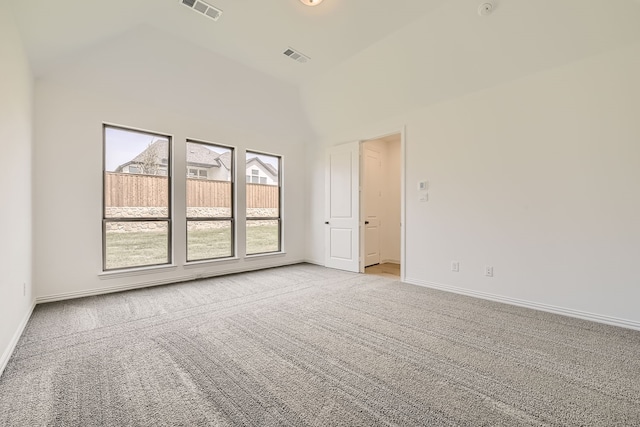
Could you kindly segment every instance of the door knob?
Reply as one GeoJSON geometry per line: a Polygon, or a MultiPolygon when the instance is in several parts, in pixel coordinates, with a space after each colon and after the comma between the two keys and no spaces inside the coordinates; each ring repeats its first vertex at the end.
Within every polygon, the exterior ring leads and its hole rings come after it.
{"type": "Polygon", "coordinates": [[[368,225],[369,223],[369,221],[365,221],[365,225],[368,225]]]}
{"type": "Polygon", "coordinates": [[[325,224],[328,225],[329,225],[329,221],[325,221],[325,224]]]}

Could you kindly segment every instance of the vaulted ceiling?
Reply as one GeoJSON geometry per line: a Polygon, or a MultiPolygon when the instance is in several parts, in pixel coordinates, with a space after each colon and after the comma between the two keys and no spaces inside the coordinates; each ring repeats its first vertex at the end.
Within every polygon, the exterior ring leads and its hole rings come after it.
{"type": "MultiPolygon", "coordinates": [[[[140,28],[152,27],[174,37],[224,56],[282,80],[296,84],[323,73],[412,23],[422,20],[434,28],[453,27],[471,17],[479,21],[476,10],[484,0],[327,0],[315,7],[304,6],[299,0],[205,0],[223,11],[219,21],[213,21],[183,5],[181,0],[54,0],[8,0],[12,5],[35,75],[44,74],[50,65],[130,32],[140,34],[140,28]],[[307,64],[299,64],[282,54],[290,46],[312,58],[307,64]],[[452,8],[457,10],[456,14],[447,13],[452,8]]],[[[622,20],[616,37],[620,39],[629,28],[628,12],[640,12],[640,0],[613,0],[605,3],[593,0],[537,0],[492,0],[495,12],[489,19],[501,20],[495,31],[507,29],[511,32],[496,40],[508,46],[523,42],[526,46],[538,40],[545,51],[535,52],[536,55],[561,56],[569,49],[580,51],[611,36],[611,25],[599,35],[599,24],[618,19],[622,20]]],[[[465,38],[472,43],[478,32],[471,24],[467,34],[447,34],[424,27],[425,44],[443,50],[460,49],[459,42],[465,38]]]]}
{"type": "Polygon", "coordinates": [[[143,26],[150,26],[281,79],[294,83],[324,71],[441,5],[445,0],[327,0],[315,7],[304,6],[299,0],[205,0],[210,4],[222,10],[223,14],[218,21],[213,21],[183,5],[180,0],[110,0],[106,1],[68,0],[11,0],[35,74],[43,74],[50,64],[143,26]],[[312,58],[307,64],[299,64],[282,54],[290,46],[312,58]]]}
{"type": "Polygon", "coordinates": [[[227,112],[240,120],[255,103],[255,117],[279,127],[279,121],[268,115],[276,108],[255,102],[255,94],[265,90],[263,98],[285,100],[288,122],[303,125],[307,119],[317,132],[397,115],[404,111],[431,104],[640,42],[640,0],[490,0],[495,10],[490,16],[479,16],[478,7],[487,0],[327,0],[315,7],[304,6],[299,0],[203,0],[224,11],[216,22],[184,6],[181,0],[5,0],[12,6],[35,76],[64,76],[76,83],[86,75],[95,76],[87,85],[100,85],[104,91],[129,91],[123,81],[134,81],[138,98],[154,99],[157,85],[172,93],[173,108],[190,109],[188,114],[226,114],[230,98],[245,113],[227,112]],[[305,65],[294,61],[282,53],[291,46],[312,58],[305,65]],[[215,109],[210,105],[217,98],[223,99],[215,109]]]}

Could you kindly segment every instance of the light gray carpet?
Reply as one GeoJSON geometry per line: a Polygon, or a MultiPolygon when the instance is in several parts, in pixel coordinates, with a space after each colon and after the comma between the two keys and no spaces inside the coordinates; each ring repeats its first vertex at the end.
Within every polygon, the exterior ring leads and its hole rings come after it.
{"type": "Polygon", "coordinates": [[[38,306],[5,372],[0,379],[0,425],[5,426],[281,426],[390,426],[527,426],[531,425],[640,426],[640,332],[617,328],[408,285],[385,278],[347,273],[304,264],[287,267],[38,306]]]}

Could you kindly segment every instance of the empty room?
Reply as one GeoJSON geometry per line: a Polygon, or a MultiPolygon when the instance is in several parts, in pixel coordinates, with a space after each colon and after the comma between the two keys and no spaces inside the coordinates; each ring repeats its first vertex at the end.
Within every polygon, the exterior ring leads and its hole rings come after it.
{"type": "Polygon", "coordinates": [[[0,0],[0,426],[640,426],[640,1],[636,0],[145,0],[0,0]]]}

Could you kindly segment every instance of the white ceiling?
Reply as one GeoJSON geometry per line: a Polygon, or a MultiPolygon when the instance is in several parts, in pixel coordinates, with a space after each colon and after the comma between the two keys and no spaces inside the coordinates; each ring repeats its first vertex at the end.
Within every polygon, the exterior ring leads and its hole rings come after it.
{"type": "Polygon", "coordinates": [[[361,51],[372,44],[440,6],[446,0],[327,0],[315,7],[304,6],[299,0],[208,0],[209,3],[223,10],[222,18],[215,22],[181,4],[180,0],[10,0],[30,59],[36,75],[44,74],[50,64],[82,52],[97,44],[105,42],[143,26],[153,26],[175,36],[245,64],[282,80],[297,84],[307,78],[321,73],[361,51]],[[312,58],[308,64],[298,63],[281,54],[288,47],[293,47],[312,58]]]}
{"type": "Polygon", "coordinates": [[[101,87],[108,92],[119,90],[132,94],[122,82],[136,82],[135,93],[155,93],[158,85],[174,90],[174,105],[194,105],[191,110],[206,116],[211,108],[202,108],[223,91],[244,93],[249,100],[258,89],[268,88],[271,99],[286,100],[296,111],[301,110],[297,123],[307,119],[316,132],[345,128],[360,120],[370,122],[490,87],[640,42],[640,0],[492,0],[495,12],[489,17],[478,17],[477,9],[484,0],[326,0],[317,7],[306,7],[298,0],[206,0],[225,12],[217,23],[182,5],[180,0],[2,0],[11,6],[36,76],[63,77],[76,84],[83,79],[90,88],[101,87]],[[312,57],[308,64],[300,64],[281,54],[289,45],[312,57]],[[201,103],[191,101],[199,94],[201,103]]]}

